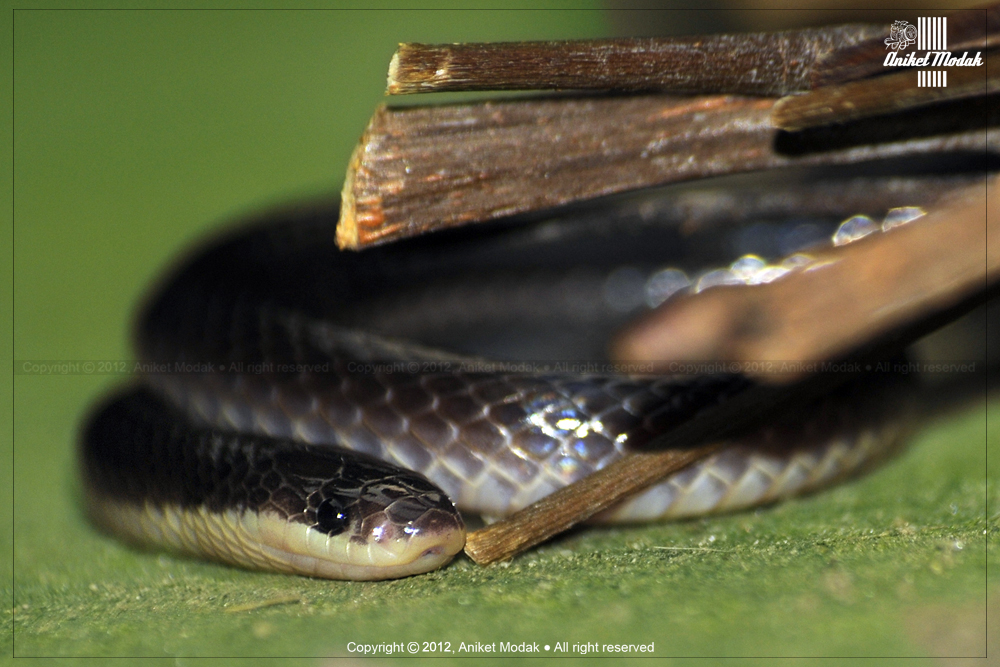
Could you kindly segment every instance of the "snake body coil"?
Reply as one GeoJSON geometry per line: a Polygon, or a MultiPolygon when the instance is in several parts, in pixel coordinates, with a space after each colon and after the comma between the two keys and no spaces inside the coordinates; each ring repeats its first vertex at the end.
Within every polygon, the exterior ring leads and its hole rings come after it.
{"type": "MultiPolygon", "coordinates": [[[[142,386],[109,402],[93,417],[82,438],[82,470],[91,517],[122,537],[248,566],[336,578],[379,579],[429,571],[448,561],[464,544],[463,522],[450,500],[463,510],[497,516],[507,514],[609,463],[746,382],[732,375],[654,377],[598,364],[607,336],[650,301],[651,288],[664,283],[664,262],[697,262],[677,228],[636,217],[630,225],[585,219],[530,225],[509,223],[352,254],[338,253],[333,245],[336,205],[284,211],[214,244],[176,271],[152,297],[138,319],[137,346],[146,372],[142,386]],[[505,365],[486,358],[514,359],[505,365]]],[[[665,481],[600,518],[629,521],[688,516],[755,505],[818,487],[857,469],[898,439],[900,430],[885,414],[897,410],[883,387],[867,381],[815,404],[808,415],[791,416],[665,481]]]]}

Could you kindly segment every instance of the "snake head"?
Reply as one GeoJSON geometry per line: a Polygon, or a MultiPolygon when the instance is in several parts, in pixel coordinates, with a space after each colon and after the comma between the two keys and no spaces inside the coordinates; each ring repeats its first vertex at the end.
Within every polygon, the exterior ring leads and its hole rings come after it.
{"type": "Polygon", "coordinates": [[[233,433],[194,426],[152,392],[142,389],[116,396],[98,410],[82,434],[80,456],[89,515],[100,527],[142,546],[154,545],[248,567],[337,579],[388,579],[426,572],[444,565],[465,546],[464,522],[447,495],[422,476],[364,455],[332,447],[309,445],[285,439],[233,433]]]}
{"type": "Polygon", "coordinates": [[[270,548],[283,553],[293,572],[328,578],[372,579],[394,578],[431,571],[445,564],[464,547],[465,531],[462,519],[446,494],[420,475],[354,452],[348,454],[332,447],[304,446],[276,453],[272,470],[281,471],[282,481],[269,491],[269,499],[261,504],[260,518],[267,517],[268,527],[260,531],[270,548]]]}

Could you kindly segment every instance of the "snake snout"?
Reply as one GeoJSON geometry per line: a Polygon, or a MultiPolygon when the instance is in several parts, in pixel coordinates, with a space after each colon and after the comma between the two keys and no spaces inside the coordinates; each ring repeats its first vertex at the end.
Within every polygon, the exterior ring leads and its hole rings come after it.
{"type": "MultiPolygon", "coordinates": [[[[396,479],[391,485],[382,484],[369,489],[363,494],[366,518],[357,534],[367,542],[367,555],[373,567],[394,572],[393,576],[404,576],[433,570],[445,564],[465,546],[465,528],[461,516],[446,495],[421,477],[403,483],[396,479]],[[382,505],[381,511],[375,511],[373,505],[382,505]]],[[[360,538],[356,543],[361,547],[360,538]]]]}

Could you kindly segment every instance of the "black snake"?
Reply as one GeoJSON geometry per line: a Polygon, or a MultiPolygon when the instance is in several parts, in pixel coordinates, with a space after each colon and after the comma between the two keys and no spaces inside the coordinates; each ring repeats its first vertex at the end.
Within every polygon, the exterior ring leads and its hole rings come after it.
{"type": "MultiPolygon", "coordinates": [[[[771,280],[809,263],[796,249],[828,237],[839,221],[830,215],[769,215],[761,197],[729,201],[729,206],[759,208],[759,220],[743,209],[741,231],[725,234],[737,262],[714,272],[697,268],[719,234],[691,234],[678,224],[678,211],[662,215],[641,202],[609,221],[605,211],[579,211],[539,223],[503,222],[472,231],[456,231],[354,254],[337,252],[333,241],[336,203],[281,210],[217,241],[182,265],[152,294],[138,317],[137,348],[145,373],[138,385],[106,402],[91,419],[82,437],[81,464],[90,515],[102,526],[127,539],[248,566],[333,578],[381,579],[439,568],[464,546],[464,524],[456,509],[500,517],[584,476],[648,441],[672,423],[747,380],[736,373],[644,375],[642,367],[617,367],[601,361],[606,338],[623,322],[678,290],[702,290],[714,284],[771,280]]],[[[742,508],[814,489],[855,471],[900,439],[901,395],[868,378],[730,446],[603,515],[604,520],[641,521],[742,508]]],[[[851,224],[879,226],[880,218],[851,224]]]]}

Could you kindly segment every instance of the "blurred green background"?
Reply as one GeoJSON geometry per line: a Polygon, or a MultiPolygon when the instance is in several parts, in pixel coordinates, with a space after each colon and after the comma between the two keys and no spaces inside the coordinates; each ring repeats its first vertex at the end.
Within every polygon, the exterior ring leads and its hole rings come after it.
{"type": "Polygon", "coordinates": [[[984,480],[987,434],[996,459],[996,413],[976,404],[924,429],[904,458],[856,484],[759,512],[663,526],[584,531],[502,567],[483,570],[462,559],[442,572],[392,583],[329,582],[257,573],[131,550],[93,531],[82,518],[75,487],[73,449],[76,430],[89,405],[126,377],[97,374],[44,375],[25,373],[24,361],[108,361],[129,359],[129,319],[136,300],[177,254],[229,220],[267,205],[339,190],[350,151],[382,96],[386,66],[397,41],[438,42],[595,37],[642,18],[607,14],[580,2],[550,10],[166,11],[17,11],[4,18],[13,35],[13,131],[4,135],[13,147],[12,214],[12,325],[2,331],[16,359],[3,407],[13,428],[12,457],[2,456],[3,481],[12,482],[12,511],[2,511],[2,538],[14,557],[4,561],[3,594],[14,632],[6,647],[16,656],[350,656],[346,642],[464,641],[654,643],[659,656],[770,656],[977,655],[983,651],[986,595],[997,605],[997,588],[986,589],[986,570],[996,576],[997,511],[995,470],[984,480]]]}

